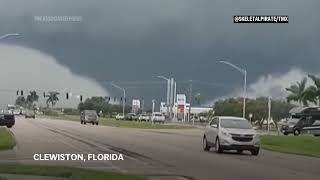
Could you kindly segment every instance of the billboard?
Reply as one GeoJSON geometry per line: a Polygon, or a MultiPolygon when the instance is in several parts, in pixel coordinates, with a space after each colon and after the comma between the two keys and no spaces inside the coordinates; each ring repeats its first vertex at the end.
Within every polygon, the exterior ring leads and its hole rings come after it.
{"type": "Polygon", "coordinates": [[[185,121],[186,109],[186,95],[184,94],[177,94],[177,98],[176,102],[177,100],[176,104],[177,102],[176,106],[177,104],[176,108],[177,108],[176,110],[177,114],[176,118],[177,116],[177,119],[182,119],[180,120],[185,121]]]}
{"type": "Polygon", "coordinates": [[[139,99],[133,99],[132,102],[132,111],[133,113],[137,113],[140,109],[141,108],[141,104],[139,99]]]}
{"type": "Polygon", "coordinates": [[[184,94],[177,94],[177,105],[185,105],[186,103],[186,95],[184,94]]]}

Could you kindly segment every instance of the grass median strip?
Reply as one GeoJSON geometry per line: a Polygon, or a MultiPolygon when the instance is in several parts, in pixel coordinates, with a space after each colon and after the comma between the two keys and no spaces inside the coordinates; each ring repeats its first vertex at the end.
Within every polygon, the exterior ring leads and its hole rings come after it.
{"type": "Polygon", "coordinates": [[[316,157],[320,157],[320,139],[319,137],[307,136],[280,136],[264,135],[266,136],[261,136],[261,144],[262,148],[273,151],[302,155],[316,157]]]}
{"type": "Polygon", "coordinates": [[[122,174],[120,173],[101,171],[92,170],[76,168],[71,167],[51,166],[30,165],[12,164],[8,165],[0,164],[0,173],[12,174],[33,175],[43,176],[62,177],[68,178],[71,180],[104,180],[108,179],[117,180],[146,180],[146,178],[138,176],[122,174]]]}
{"type": "MultiPolygon", "coordinates": [[[[161,124],[154,124],[146,122],[129,121],[121,120],[117,120],[110,118],[100,118],[99,121],[99,125],[102,125],[116,127],[131,128],[150,129],[180,129],[193,128],[189,126],[188,126],[161,124]]],[[[76,121],[80,123],[80,118],[79,116],[67,115],[62,115],[60,116],[41,116],[43,117],[53,119],[59,119],[63,120],[76,121]]]]}
{"type": "Polygon", "coordinates": [[[3,177],[0,176],[0,180],[9,180],[7,178],[3,177]]]}
{"type": "Polygon", "coordinates": [[[9,130],[3,127],[0,127],[0,150],[8,150],[12,149],[15,145],[15,140],[13,136],[9,130]]]}

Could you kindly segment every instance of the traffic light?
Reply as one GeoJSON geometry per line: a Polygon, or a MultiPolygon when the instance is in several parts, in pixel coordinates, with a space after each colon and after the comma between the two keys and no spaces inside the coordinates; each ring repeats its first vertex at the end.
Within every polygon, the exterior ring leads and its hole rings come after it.
{"type": "Polygon", "coordinates": [[[80,96],[80,100],[82,103],[83,98],[81,94],[80,96]]]}
{"type": "Polygon", "coordinates": [[[46,97],[46,93],[44,91],[43,96],[44,97],[46,97]]]}
{"type": "Polygon", "coordinates": [[[126,98],[124,98],[124,99],[126,103],[126,98]]]}
{"type": "Polygon", "coordinates": [[[112,100],[110,99],[112,98],[108,97],[108,101],[112,100]]]}
{"type": "Polygon", "coordinates": [[[120,100],[122,103],[123,98],[121,96],[120,100]]]}
{"type": "Polygon", "coordinates": [[[17,95],[18,97],[19,95],[19,91],[18,89],[16,93],[17,95]]]}
{"type": "Polygon", "coordinates": [[[23,95],[23,91],[22,89],[20,93],[21,95],[22,97],[23,95]]]}
{"type": "Polygon", "coordinates": [[[69,93],[66,93],[66,99],[69,99],[69,93]]]}

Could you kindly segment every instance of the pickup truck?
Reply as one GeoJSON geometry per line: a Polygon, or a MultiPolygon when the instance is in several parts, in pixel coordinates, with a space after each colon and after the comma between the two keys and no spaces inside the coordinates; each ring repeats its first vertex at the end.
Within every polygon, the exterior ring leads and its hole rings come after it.
{"type": "Polygon", "coordinates": [[[15,125],[15,118],[14,114],[6,113],[1,113],[0,116],[0,126],[7,126],[7,128],[10,128],[15,125]]]}

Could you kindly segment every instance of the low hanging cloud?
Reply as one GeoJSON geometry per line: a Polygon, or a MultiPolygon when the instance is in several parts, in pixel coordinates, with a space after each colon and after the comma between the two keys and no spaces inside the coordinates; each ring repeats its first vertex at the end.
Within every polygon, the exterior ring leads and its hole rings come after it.
{"type": "MultiPolygon", "coordinates": [[[[285,89],[290,86],[294,84],[298,81],[300,81],[305,77],[307,77],[309,73],[302,70],[298,68],[292,68],[291,70],[285,73],[277,73],[269,74],[262,76],[259,78],[254,82],[248,85],[247,90],[247,97],[252,98],[260,97],[262,96],[266,97],[270,97],[274,99],[285,99],[289,93],[285,89]]],[[[236,91],[227,95],[220,97],[214,100],[211,104],[212,104],[218,100],[233,97],[243,97],[243,90],[244,89],[240,88],[236,91]]],[[[312,81],[308,78],[307,85],[307,86],[311,85],[312,81]]]]}
{"type": "MultiPolygon", "coordinates": [[[[269,74],[265,76],[260,77],[257,81],[249,85],[248,90],[248,97],[270,96],[271,97],[277,99],[284,99],[288,94],[288,92],[284,89],[299,81],[301,81],[303,78],[308,76],[308,73],[303,71],[303,70],[297,68],[293,68],[288,72],[284,74],[269,74]]],[[[308,85],[310,85],[312,81],[308,81],[308,85]]]]}
{"type": "Polygon", "coordinates": [[[1,84],[0,93],[0,104],[3,109],[8,104],[13,104],[17,98],[16,93],[17,90],[24,90],[25,97],[31,90],[36,90],[40,97],[39,99],[41,104],[45,104],[45,100],[43,97],[43,92],[54,91],[60,92],[60,101],[56,105],[66,107],[75,106],[80,102],[76,95],[82,94],[84,98],[95,95],[102,96],[108,95],[108,92],[93,79],[79,76],[71,73],[69,69],[57,63],[56,59],[49,55],[34,49],[19,46],[0,44],[0,80],[1,84]],[[65,96],[66,91],[73,94],[70,100],[66,101],[65,96]]]}

